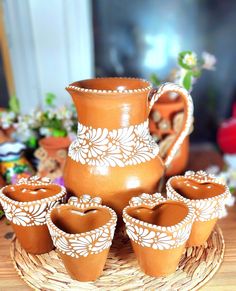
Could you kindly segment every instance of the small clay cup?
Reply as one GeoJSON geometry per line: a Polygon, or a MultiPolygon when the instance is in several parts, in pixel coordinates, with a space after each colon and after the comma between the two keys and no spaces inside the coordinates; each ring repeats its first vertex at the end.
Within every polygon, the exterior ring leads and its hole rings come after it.
{"type": "Polygon", "coordinates": [[[168,275],[175,272],[184,250],[187,239],[188,240],[194,218],[194,209],[189,205],[180,201],[174,201],[165,199],[158,193],[152,195],[146,194],[142,194],[138,197],[135,197],[130,200],[129,205],[123,211],[123,219],[125,223],[127,235],[128,235],[131,241],[132,247],[136,256],[141,269],[148,275],[156,277],[168,275]]]}
{"type": "Polygon", "coordinates": [[[102,200],[98,197],[92,198],[88,195],[84,195],[79,198],[75,197],[71,197],[68,202],[68,204],[62,205],[50,210],[47,215],[47,224],[55,246],[59,253],[70,276],[74,279],[81,281],[95,281],[101,274],[103,270],[112,241],[114,234],[117,218],[115,211],[108,207],[101,205],[102,200]]]}
{"type": "Polygon", "coordinates": [[[195,221],[194,221],[190,237],[187,243],[187,246],[198,246],[205,243],[210,235],[218,219],[226,215],[226,211],[225,207],[233,198],[227,186],[223,182],[211,175],[207,175],[207,173],[203,171],[194,172],[192,171],[187,171],[184,176],[175,176],[169,179],[167,183],[167,197],[170,199],[182,201],[186,203],[190,203],[194,209],[195,213],[195,221]]]}
{"type": "Polygon", "coordinates": [[[41,178],[37,176],[33,176],[29,178],[21,178],[17,184],[3,187],[0,191],[0,202],[4,210],[6,217],[10,221],[17,238],[24,249],[28,252],[34,254],[42,254],[51,251],[54,247],[46,223],[46,216],[47,210],[55,206],[63,201],[66,195],[65,187],[50,183],[52,182],[47,177],[41,178]]]}

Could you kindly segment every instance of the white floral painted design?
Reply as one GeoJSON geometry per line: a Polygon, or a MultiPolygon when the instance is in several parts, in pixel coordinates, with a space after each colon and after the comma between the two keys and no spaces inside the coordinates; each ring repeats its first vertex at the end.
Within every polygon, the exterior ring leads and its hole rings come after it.
{"type": "Polygon", "coordinates": [[[176,242],[173,237],[174,236],[169,235],[165,232],[157,232],[155,237],[154,242],[152,246],[152,248],[157,249],[163,250],[165,249],[169,249],[175,247],[176,243],[176,242]]]}
{"type": "Polygon", "coordinates": [[[125,128],[116,129],[109,131],[105,128],[94,128],[85,126],[79,123],[78,128],[77,138],[70,146],[68,155],[69,155],[71,159],[82,164],[86,164],[95,166],[107,166],[116,167],[114,166],[124,167],[128,165],[135,165],[149,161],[157,156],[159,152],[159,148],[149,133],[148,120],[143,123],[125,128]]]}
{"type": "Polygon", "coordinates": [[[50,216],[52,209],[48,212],[47,217],[47,224],[55,247],[62,253],[75,258],[84,257],[88,256],[90,254],[97,254],[110,247],[111,246],[114,235],[117,217],[114,211],[110,208],[101,205],[102,201],[100,197],[96,197],[92,198],[90,195],[86,194],[79,197],[71,197],[68,202],[69,205],[73,205],[81,209],[85,209],[89,207],[104,208],[108,209],[111,215],[111,217],[107,223],[101,227],[87,232],[76,234],[70,234],[63,231],[58,228],[52,221],[50,216]]]}
{"type": "Polygon", "coordinates": [[[146,205],[152,206],[157,205],[157,202],[165,201],[165,198],[160,194],[162,193],[156,193],[152,194],[142,193],[142,194],[136,197],[132,197],[129,202],[130,207],[131,206],[146,205]]]}
{"type": "MultiPolygon", "coordinates": [[[[19,202],[11,199],[7,197],[4,193],[5,186],[0,191],[0,202],[4,210],[6,216],[8,220],[17,225],[24,226],[37,226],[46,224],[46,215],[48,210],[52,208],[61,203],[66,195],[66,191],[64,187],[61,186],[60,192],[52,196],[39,200],[28,202],[19,202]]],[[[14,188],[16,188],[23,184],[32,186],[36,186],[38,187],[51,184],[51,180],[45,177],[41,178],[37,176],[32,176],[34,177],[24,178],[20,179],[16,185],[13,185],[14,188]]]]}
{"type": "Polygon", "coordinates": [[[204,171],[201,170],[196,172],[192,171],[187,171],[184,176],[176,176],[169,179],[166,186],[167,192],[167,197],[174,200],[180,200],[191,204],[195,211],[195,221],[208,221],[217,218],[223,217],[227,215],[226,207],[225,206],[229,204],[230,205],[229,201],[233,199],[228,187],[224,183],[224,182],[217,178],[213,175],[208,174],[204,171]],[[185,177],[198,183],[211,183],[218,184],[224,186],[224,192],[214,197],[203,199],[189,199],[182,196],[172,187],[172,180],[175,179],[183,178],[185,177]]]}
{"type": "Polygon", "coordinates": [[[163,250],[175,248],[185,244],[188,239],[190,235],[192,225],[194,218],[194,210],[189,203],[188,205],[189,211],[186,217],[182,221],[175,225],[166,227],[160,226],[142,221],[138,219],[134,218],[127,213],[127,210],[141,207],[147,207],[147,209],[151,209],[160,204],[164,203],[168,200],[163,197],[160,193],[156,193],[152,195],[144,193],[137,197],[133,197],[130,201],[129,204],[123,211],[123,219],[125,223],[126,227],[126,231],[129,238],[134,242],[144,247],[148,247],[152,248],[156,250],[163,250]]]}

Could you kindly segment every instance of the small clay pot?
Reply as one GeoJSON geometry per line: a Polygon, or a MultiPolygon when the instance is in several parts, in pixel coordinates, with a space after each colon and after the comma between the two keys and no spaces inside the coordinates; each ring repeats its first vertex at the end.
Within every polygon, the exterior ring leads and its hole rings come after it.
{"type": "Polygon", "coordinates": [[[141,269],[148,275],[156,277],[168,275],[175,272],[184,250],[187,239],[188,240],[194,218],[194,209],[189,205],[180,201],[165,200],[159,193],[153,194],[155,195],[144,194],[131,199],[129,205],[123,211],[123,219],[125,223],[127,235],[129,236],[134,251],[141,269]]]}
{"type": "Polygon", "coordinates": [[[183,176],[175,176],[169,179],[167,183],[167,197],[170,199],[183,201],[191,204],[195,211],[195,221],[194,221],[190,237],[187,244],[189,246],[198,246],[204,244],[210,235],[218,219],[226,215],[225,205],[233,198],[227,186],[221,181],[203,171],[193,172],[189,171],[183,176]]]}
{"type": "Polygon", "coordinates": [[[4,210],[6,217],[10,221],[17,238],[24,249],[28,252],[34,254],[41,254],[49,252],[53,249],[53,245],[46,223],[46,216],[47,210],[63,201],[63,200],[66,195],[66,191],[64,187],[55,184],[51,184],[49,179],[45,177],[43,178],[32,176],[34,177],[20,179],[16,185],[11,185],[3,187],[0,192],[0,202],[4,210]]]}
{"type": "Polygon", "coordinates": [[[46,137],[42,139],[40,139],[39,144],[41,147],[45,149],[48,154],[49,157],[55,157],[58,151],[61,150],[67,150],[71,142],[72,141],[68,138],[70,137],[54,137],[50,136],[52,137],[46,137]]]}
{"type": "Polygon", "coordinates": [[[74,279],[81,281],[95,281],[101,274],[103,270],[112,241],[114,234],[117,218],[115,211],[110,208],[101,205],[101,198],[98,197],[92,198],[88,195],[84,195],[79,198],[75,197],[71,197],[68,202],[68,204],[62,205],[50,210],[47,215],[47,224],[55,246],[59,253],[70,276],[74,279]]]}

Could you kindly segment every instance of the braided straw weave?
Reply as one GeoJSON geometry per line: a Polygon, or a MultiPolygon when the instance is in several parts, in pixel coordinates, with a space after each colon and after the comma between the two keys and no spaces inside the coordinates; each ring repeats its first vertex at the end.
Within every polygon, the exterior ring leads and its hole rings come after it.
{"type": "Polygon", "coordinates": [[[17,240],[12,241],[10,252],[15,267],[22,279],[35,290],[54,290],[58,291],[63,290],[114,290],[118,291],[123,290],[181,290],[197,290],[213,277],[223,260],[225,246],[223,236],[220,228],[216,227],[208,241],[202,247],[193,247],[187,248],[181,259],[177,271],[173,274],[166,277],[156,278],[145,275],[140,269],[131,248],[128,238],[121,233],[117,234],[115,238],[107,260],[103,274],[96,282],[81,282],[71,279],[67,273],[61,260],[58,256],[56,251],[41,255],[32,255],[25,252],[21,247],[17,240]]]}

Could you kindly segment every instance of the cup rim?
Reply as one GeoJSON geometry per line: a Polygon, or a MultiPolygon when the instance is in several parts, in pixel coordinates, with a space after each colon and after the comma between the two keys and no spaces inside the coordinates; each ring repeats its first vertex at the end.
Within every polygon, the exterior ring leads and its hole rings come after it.
{"type": "Polygon", "coordinates": [[[167,190],[168,193],[168,191],[170,192],[181,200],[189,203],[195,204],[201,201],[210,202],[226,197],[230,194],[231,196],[228,186],[216,178],[210,175],[204,175],[204,180],[200,178],[199,179],[197,175],[176,175],[178,176],[174,176],[168,179],[166,186],[167,190]],[[213,197],[197,199],[193,199],[187,198],[178,193],[171,184],[174,179],[183,179],[183,178],[187,179],[200,183],[204,182],[217,184],[220,185],[224,187],[224,192],[213,197]]]}
{"type": "MultiPolygon", "coordinates": [[[[117,216],[114,210],[111,208],[107,206],[103,205],[99,205],[95,203],[93,204],[92,202],[89,206],[89,207],[93,207],[107,209],[111,215],[110,219],[103,225],[99,227],[92,230],[80,233],[71,234],[66,232],[62,230],[58,227],[55,224],[52,220],[51,215],[52,211],[55,211],[53,210],[61,208],[64,206],[72,206],[71,204],[67,203],[65,204],[61,204],[54,207],[48,210],[46,217],[46,221],[49,228],[50,228],[55,232],[67,238],[78,238],[82,236],[89,236],[106,229],[111,227],[114,225],[116,225],[117,220],[117,216]]],[[[79,208],[79,206],[72,205],[74,206],[79,208]]],[[[82,209],[86,209],[86,206],[85,208],[82,209]]]]}
{"type": "MultiPolygon", "coordinates": [[[[194,220],[195,216],[194,208],[193,208],[189,202],[185,203],[187,202],[179,200],[167,199],[164,198],[151,205],[151,209],[159,205],[172,202],[182,204],[188,209],[188,212],[186,216],[179,222],[173,225],[169,226],[160,226],[150,223],[134,218],[127,213],[127,209],[128,210],[132,208],[136,208],[141,206],[145,207],[145,204],[142,204],[133,206],[126,206],[123,211],[123,219],[125,223],[129,220],[131,223],[140,225],[143,227],[147,227],[155,231],[160,231],[171,232],[176,231],[180,228],[184,226],[188,223],[190,223],[194,220]]],[[[146,206],[148,206],[147,203],[146,206]]]]}
{"type": "MultiPolygon", "coordinates": [[[[60,199],[61,198],[65,195],[66,195],[66,190],[64,186],[52,183],[50,184],[44,184],[48,186],[53,185],[55,185],[61,188],[61,191],[58,193],[48,197],[41,199],[30,201],[17,201],[10,198],[3,193],[4,189],[10,186],[11,185],[7,185],[0,189],[0,201],[2,200],[9,204],[12,204],[19,207],[28,207],[33,205],[46,203],[53,202],[60,199]]],[[[17,186],[17,184],[14,185],[17,186]]],[[[25,184],[20,184],[23,185],[25,184]]],[[[27,185],[26,183],[25,185],[27,185]]],[[[43,184],[42,185],[43,187],[43,184]]]]}
{"type": "Polygon", "coordinates": [[[99,93],[116,93],[114,94],[121,93],[125,94],[134,93],[138,93],[147,91],[152,89],[152,84],[148,81],[144,79],[140,78],[130,77],[100,77],[98,78],[85,79],[83,80],[74,82],[70,84],[66,87],[67,90],[71,90],[80,92],[99,93]],[[145,85],[144,87],[132,89],[116,90],[118,89],[95,89],[85,88],[80,84],[85,81],[88,81],[93,82],[91,81],[108,80],[106,81],[113,80],[111,79],[115,80],[119,79],[125,81],[131,81],[129,82],[135,81],[139,81],[145,85]]]}

